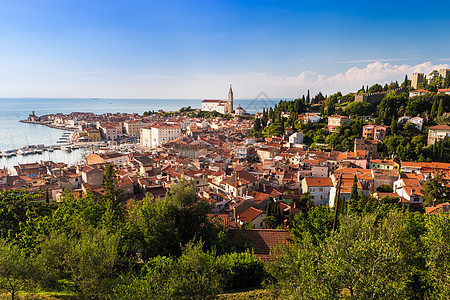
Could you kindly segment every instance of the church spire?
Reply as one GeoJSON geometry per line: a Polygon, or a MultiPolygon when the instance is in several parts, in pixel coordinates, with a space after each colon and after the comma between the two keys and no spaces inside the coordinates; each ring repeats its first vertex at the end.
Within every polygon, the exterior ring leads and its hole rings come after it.
{"type": "Polygon", "coordinates": [[[232,113],[234,108],[233,105],[234,97],[232,87],[230,83],[230,86],[228,96],[228,104],[227,102],[228,108],[228,113],[232,113]]]}

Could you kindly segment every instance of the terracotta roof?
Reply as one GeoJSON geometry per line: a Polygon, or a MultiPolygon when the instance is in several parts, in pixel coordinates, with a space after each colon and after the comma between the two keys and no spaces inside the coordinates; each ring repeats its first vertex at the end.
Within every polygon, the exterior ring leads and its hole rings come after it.
{"type": "Polygon", "coordinates": [[[245,223],[253,221],[256,218],[263,213],[265,213],[261,210],[257,209],[253,207],[249,207],[249,208],[239,215],[238,218],[241,221],[245,223]]]}
{"type": "MultiPolygon", "coordinates": [[[[288,231],[280,229],[245,229],[243,232],[244,237],[248,239],[252,243],[254,247],[254,252],[260,259],[265,260],[271,260],[272,250],[276,247],[280,245],[288,245],[289,243],[288,239],[290,239],[291,235],[288,231]]],[[[242,231],[234,229],[229,229],[230,236],[234,239],[239,238],[242,231]]]]}
{"type": "Polygon", "coordinates": [[[438,125],[430,127],[429,126],[429,130],[450,130],[450,126],[446,125],[438,125]]]}
{"type": "Polygon", "coordinates": [[[307,177],[303,180],[306,180],[306,184],[310,187],[322,187],[327,186],[332,187],[333,185],[331,178],[317,178],[307,177]]]}
{"type": "Polygon", "coordinates": [[[429,207],[425,207],[425,213],[428,214],[433,214],[446,213],[450,212],[450,204],[449,202],[445,202],[447,203],[444,203],[429,207]]]}

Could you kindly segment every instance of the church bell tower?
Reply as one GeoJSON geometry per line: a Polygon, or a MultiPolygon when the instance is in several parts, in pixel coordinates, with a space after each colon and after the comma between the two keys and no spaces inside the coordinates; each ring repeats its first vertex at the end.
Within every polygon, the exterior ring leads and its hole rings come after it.
{"type": "Polygon", "coordinates": [[[227,109],[228,113],[232,113],[234,108],[233,106],[233,102],[234,98],[232,88],[230,84],[229,94],[228,92],[228,98],[227,109]]]}

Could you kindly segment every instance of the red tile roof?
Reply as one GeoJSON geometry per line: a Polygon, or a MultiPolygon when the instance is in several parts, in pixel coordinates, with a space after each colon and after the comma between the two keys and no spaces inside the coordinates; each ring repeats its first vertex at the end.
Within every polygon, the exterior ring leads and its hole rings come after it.
{"type": "MultiPolygon", "coordinates": [[[[265,260],[271,260],[272,251],[276,246],[289,244],[288,239],[291,238],[291,234],[288,231],[280,229],[245,229],[243,232],[244,237],[248,239],[252,243],[254,247],[254,252],[260,259],[265,260]]],[[[234,229],[229,229],[229,235],[234,239],[239,238],[242,231],[234,229]]]]}

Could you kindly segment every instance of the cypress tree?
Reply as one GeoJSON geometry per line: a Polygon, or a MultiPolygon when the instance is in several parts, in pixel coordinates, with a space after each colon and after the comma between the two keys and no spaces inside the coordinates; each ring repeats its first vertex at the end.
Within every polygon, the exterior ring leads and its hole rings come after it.
{"type": "Polygon", "coordinates": [[[443,112],[443,99],[441,98],[438,109],[437,113],[437,117],[438,117],[442,116],[443,112]]]}
{"type": "Polygon", "coordinates": [[[393,116],[391,122],[391,134],[394,135],[397,133],[397,122],[395,118],[395,116],[393,116]]]}
{"type": "Polygon", "coordinates": [[[357,177],[355,173],[354,177],[351,192],[349,200],[350,203],[353,203],[357,201],[358,200],[357,185],[357,177]]]}
{"type": "Polygon", "coordinates": [[[430,114],[430,119],[433,120],[435,118],[437,106],[437,100],[434,100],[433,103],[430,114]]]}
{"type": "Polygon", "coordinates": [[[306,99],[306,103],[309,104],[310,102],[310,92],[308,88],[306,99]]]}
{"type": "Polygon", "coordinates": [[[402,82],[402,87],[407,87],[408,85],[408,78],[406,73],[405,78],[405,79],[403,83],[402,82]]]}

